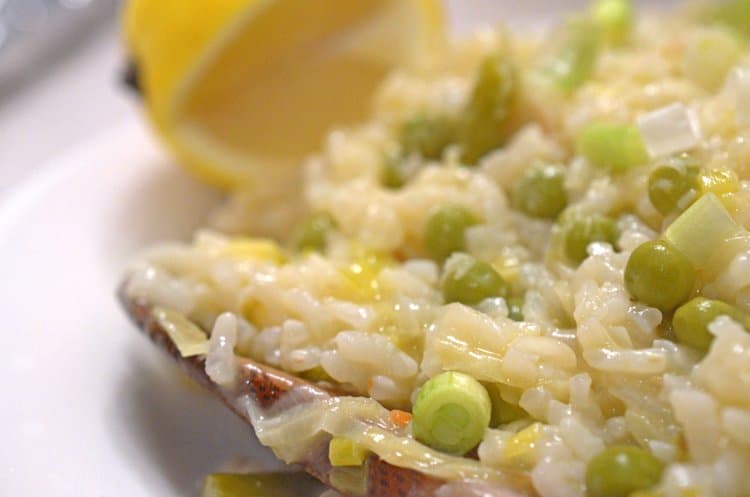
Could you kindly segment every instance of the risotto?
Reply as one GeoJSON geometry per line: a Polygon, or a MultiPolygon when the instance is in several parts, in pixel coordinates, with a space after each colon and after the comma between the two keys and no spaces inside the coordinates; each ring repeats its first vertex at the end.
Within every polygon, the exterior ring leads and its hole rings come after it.
{"type": "Polygon", "coordinates": [[[304,164],[303,195],[293,195],[288,185],[255,184],[233,194],[214,217],[211,229],[198,231],[192,243],[163,245],[150,250],[131,267],[126,292],[153,304],[185,355],[206,354],[206,373],[219,385],[232,384],[234,359],[241,355],[350,394],[273,413],[251,412],[259,439],[290,463],[320,434],[332,435],[331,464],[357,467],[369,454],[448,480],[521,481],[520,492],[546,497],[750,496],[750,272],[750,55],[747,45],[750,11],[744,1],[660,17],[634,16],[627,1],[603,0],[541,37],[499,28],[479,31],[419,67],[390,74],[373,100],[371,120],[358,126],[332,130],[319,153],[304,164]]]}

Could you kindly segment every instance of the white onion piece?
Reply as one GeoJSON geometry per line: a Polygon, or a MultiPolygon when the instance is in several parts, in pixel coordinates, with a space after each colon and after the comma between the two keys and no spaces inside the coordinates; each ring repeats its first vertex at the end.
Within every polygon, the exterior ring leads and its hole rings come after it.
{"type": "Polygon", "coordinates": [[[640,116],[636,121],[649,154],[652,158],[665,156],[692,149],[700,143],[701,137],[700,127],[696,117],[683,103],[675,103],[640,116]]]}

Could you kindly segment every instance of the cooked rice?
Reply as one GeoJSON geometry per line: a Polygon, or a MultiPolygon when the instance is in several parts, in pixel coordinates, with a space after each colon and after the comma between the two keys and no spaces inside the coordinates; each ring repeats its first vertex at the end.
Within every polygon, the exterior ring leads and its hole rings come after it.
{"type": "MultiPolygon", "coordinates": [[[[455,114],[467,97],[476,67],[486,55],[509,50],[522,70],[531,71],[538,42],[509,36],[503,30],[481,31],[451,47],[433,68],[390,75],[376,96],[371,121],[356,127],[332,131],[321,152],[306,163],[305,198],[292,198],[267,184],[234,194],[216,218],[222,230],[279,237],[283,244],[304,212],[330,212],[339,228],[324,254],[294,255],[284,262],[233,253],[234,238],[211,231],[200,231],[192,244],[174,244],[153,249],[137,263],[130,278],[129,293],[183,313],[212,333],[207,370],[217,384],[232,381],[227,352],[236,343],[236,352],[301,375],[315,370],[354,393],[371,397],[387,407],[409,408],[416,392],[427,379],[445,370],[461,371],[498,386],[505,401],[521,406],[541,426],[528,476],[541,497],[583,496],[586,462],[606,446],[634,442],[648,448],[667,465],[657,495],[672,497],[692,495],[750,496],[750,333],[725,317],[710,326],[716,338],[706,357],[664,337],[661,311],[633,301],[625,287],[622,274],[631,252],[643,242],[658,238],[672,218],[663,219],[647,199],[646,180],[655,163],[615,176],[607,175],[574,154],[572,143],[584,124],[600,118],[633,123],[637,117],[679,101],[696,117],[702,137],[694,153],[707,167],[727,167],[740,175],[742,189],[733,195],[737,221],[750,229],[750,126],[735,118],[736,90],[731,81],[715,91],[705,91],[682,65],[684,51],[698,28],[682,19],[646,19],[639,23],[631,47],[603,52],[594,78],[567,98],[543,90],[526,80],[522,108],[528,121],[505,147],[489,154],[474,168],[461,167],[458,150],[447,148],[441,160],[419,164],[419,173],[399,191],[381,187],[378,177],[384,154],[398,148],[398,127],[407,117],[422,113],[455,114]],[[494,265],[518,293],[525,293],[524,322],[509,320],[507,303],[499,297],[474,306],[444,304],[439,288],[441,267],[426,256],[422,231],[433,206],[446,203],[463,205],[483,220],[467,232],[467,252],[494,265]],[[507,192],[529,165],[542,160],[566,165],[569,208],[581,213],[622,212],[617,221],[620,232],[617,251],[604,242],[590,245],[588,258],[575,269],[548,256],[555,243],[555,223],[528,218],[512,208],[507,192]]],[[[705,291],[750,312],[750,250],[739,253],[713,281],[707,281],[705,291]]],[[[529,422],[489,429],[478,451],[480,463],[490,469],[515,470],[505,451],[510,439],[529,422]]],[[[750,64],[747,53],[739,65],[750,64]]]]}

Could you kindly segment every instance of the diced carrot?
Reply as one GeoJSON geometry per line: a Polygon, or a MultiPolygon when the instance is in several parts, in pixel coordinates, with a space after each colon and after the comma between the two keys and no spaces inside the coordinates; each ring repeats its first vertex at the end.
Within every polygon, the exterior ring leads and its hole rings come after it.
{"type": "Polygon", "coordinates": [[[411,413],[399,410],[392,410],[390,413],[390,419],[393,424],[400,428],[406,427],[411,421],[413,417],[411,413]]]}

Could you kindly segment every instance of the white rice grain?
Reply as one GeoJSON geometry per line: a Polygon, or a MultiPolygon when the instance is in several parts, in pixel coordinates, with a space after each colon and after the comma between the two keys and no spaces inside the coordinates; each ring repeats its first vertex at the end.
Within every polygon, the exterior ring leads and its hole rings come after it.
{"type": "Polygon", "coordinates": [[[211,333],[209,344],[209,351],[206,357],[205,368],[206,373],[212,381],[219,385],[227,385],[233,383],[236,371],[234,349],[237,340],[238,326],[237,318],[232,313],[223,313],[217,319],[211,333]]]}

